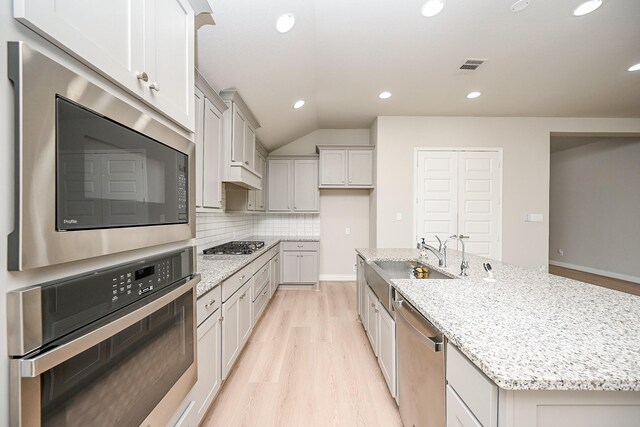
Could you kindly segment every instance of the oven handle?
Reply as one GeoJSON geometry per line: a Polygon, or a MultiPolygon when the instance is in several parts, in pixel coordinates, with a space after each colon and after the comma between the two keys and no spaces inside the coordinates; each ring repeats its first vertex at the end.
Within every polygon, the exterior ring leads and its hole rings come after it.
{"type": "Polygon", "coordinates": [[[34,378],[81,353],[138,322],[195,287],[200,280],[200,275],[196,273],[191,280],[172,291],[152,302],[85,335],[33,358],[20,360],[20,375],[24,378],[34,378]]]}

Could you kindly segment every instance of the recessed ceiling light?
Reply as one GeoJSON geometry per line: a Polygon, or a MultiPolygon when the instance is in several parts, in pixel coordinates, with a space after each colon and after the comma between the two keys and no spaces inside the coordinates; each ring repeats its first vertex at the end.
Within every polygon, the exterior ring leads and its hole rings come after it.
{"type": "Polygon", "coordinates": [[[471,99],[478,98],[480,95],[481,97],[481,92],[477,91],[472,91],[474,92],[470,92],[466,97],[469,99],[471,99]]]}
{"type": "Polygon", "coordinates": [[[640,63],[633,65],[632,66],[628,68],[628,71],[632,72],[636,71],[640,71],[640,63]]]}
{"type": "Polygon", "coordinates": [[[385,91],[383,91],[377,96],[381,99],[387,99],[391,97],[392,96],[391,92],[385,91]]]}
{"type": "Polygon", "coordinates": [[[304,106],[305,105],[305,101],[303,100],[299,100],[295,102],[293,106],[294,109],[298,109],[304,106]]]}
{"type": "Polygon", "coordinates": [[[519,12],[525,9],[529,6],[530,2],[530,0],[517,0],[511,7],[511,11],[514,12],[519,12]]]}
{"type": "Polygon", "coordinates": [[[276,27],[277,31],[281,33],[285,33],[289,31],[294,27],[295,23],[295,16],[289,12],[288,14],[284,14],[279,17],[276,22],[276,27]]]}
{"type": "Polygon", "coordinates": [[[599,8],[602,4],[602,0],[588,0],[577,7],[573,12],[574,16],[582,16],[590,13],[594,11],[599,8]]]}
{"type": "Polygon", "coordinates": [[[444,6],[444,0],[427,0],[424,4],[421,10],[422,15],[426,17],[432,17],[438,14],[443,10],[444,6]]]}

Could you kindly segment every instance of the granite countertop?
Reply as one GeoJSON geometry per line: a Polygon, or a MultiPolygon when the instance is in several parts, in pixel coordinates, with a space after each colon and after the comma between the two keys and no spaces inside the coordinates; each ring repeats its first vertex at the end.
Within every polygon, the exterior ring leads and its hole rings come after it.
{"type": "Polygon", "coordinates": [[[198,299],[217,286],[224,280],[250,263],[266,252],[278,243],[286,241],[319,241],[319,236],[308,236],[304,237],[292,236],[251,236],[240,240],[261,240],[265,242],[264,247],[250,255],[205,255],[200,251],[197,256],[198,262],[198,270],[201,275],[201,280],[198,284],[196,293],[198,299]]]}
{"type": "MultiPolygon", "coordinates": [[[[449,280],[392,280],[393,286],[429,320],[480,369],[501,388],[511,390],[585,390],[640,391],[640,297],[533,270],[475,256],[469,255],[469,278],[449,280]],[[482,279],[487,276],[482,267],[483,262],[491,262],[496,282],[489,282],[482,279]]],[[[356,249],[367,261],[382,260],[417,260],[419,255],[417,249],[356,249]]],[[[437,268],[437,259],[431,253],[425,263],[437,270],[458,276],[460,270],[461,252],[448,249],[448,268],[437,268]]]]}

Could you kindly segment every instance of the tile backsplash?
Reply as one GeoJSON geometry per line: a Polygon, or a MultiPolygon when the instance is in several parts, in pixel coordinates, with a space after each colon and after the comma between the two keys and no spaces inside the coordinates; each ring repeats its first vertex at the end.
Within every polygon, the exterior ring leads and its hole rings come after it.
{"type": "Polygon", "coordinates": [[[258,213],[254,214],[248,213],[210,213],[198,212],[196,216],[196,238],[198,251],[233,240],[240,240],[255,236],[320,236],[320,214],[270,214],[258,213]]]}

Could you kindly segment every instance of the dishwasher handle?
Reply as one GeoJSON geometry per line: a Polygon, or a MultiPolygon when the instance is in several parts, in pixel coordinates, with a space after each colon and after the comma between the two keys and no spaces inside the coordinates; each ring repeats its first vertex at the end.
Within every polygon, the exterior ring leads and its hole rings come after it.
{"type": "Polygon", "coordinates": [[[444,342],[442,336],[433,325],[412,307],[412,306],[401,299],[395,299],[393,302],[394,308],[402,320],[416,332],[420,336],[426,341],[426,343],[433,352],[438,352],[442,351],[444,342]]]}

